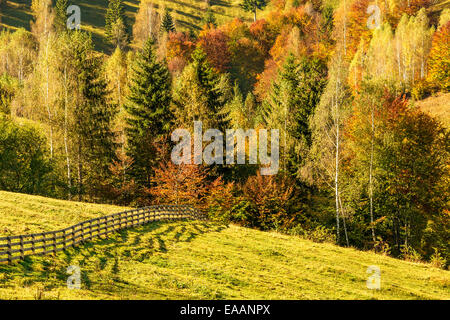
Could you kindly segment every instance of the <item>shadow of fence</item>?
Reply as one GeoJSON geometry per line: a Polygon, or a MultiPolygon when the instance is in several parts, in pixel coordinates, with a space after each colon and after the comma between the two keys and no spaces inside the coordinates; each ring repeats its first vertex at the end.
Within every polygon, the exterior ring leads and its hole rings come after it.
{"type": "Polygon", "coordinates": [[[23,260],[26,256],[37,255],[54,254],[65,249],[101,236],[106,236],[111,233],[121,230],[146,224],[150,222],[166,220],[185,220],[189,219],[206,220],[206,216],[202,213],[193,207],[185,205],[156,205],[122,212],[100,217],[85,221],[61,230],[24,235],[0,237],[0,263],[5,262],[10,263],[15,260],[23,260]]]}

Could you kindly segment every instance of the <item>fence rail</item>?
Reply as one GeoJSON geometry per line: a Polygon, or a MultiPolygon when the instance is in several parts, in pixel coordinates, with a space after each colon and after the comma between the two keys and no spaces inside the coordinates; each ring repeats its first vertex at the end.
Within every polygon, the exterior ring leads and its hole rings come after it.
{"type": "Polygon", "coordinates": [[[24,235],[0,237],[0,263],[5,262],[9,263],[15,260],[23,259],[27,256],[36,255],[54,254],[67,248],[92,239],[98,237],[124,229],[142,225],[150,222],[164,220],[178,220],[191,219],[206,220],[205,215],[191,206],[183,205],[156,205],[117,213],[100,217],[85,221],[61,230],[24,235]]]}

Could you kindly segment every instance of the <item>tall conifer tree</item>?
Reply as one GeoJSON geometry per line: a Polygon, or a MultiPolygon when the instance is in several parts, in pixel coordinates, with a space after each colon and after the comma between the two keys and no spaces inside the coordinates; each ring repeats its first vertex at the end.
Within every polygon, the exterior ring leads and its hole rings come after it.
{"type": "Polygon", "coordinates": [[[166,8],[163,15],[161,23],[161,31],[169,33],[170,32],[175,32],[175,25],[172,17],[168,9],[166,8]]]}
{"type": "Polygon", "coordinates": [[[123,48],[127,44],[128,40],[127,28],[127,22],[124,13],[123,5],[122,0],[110,0],[109,3],[105,19],[105,30],[107,39],[117,47],[123,48]]]}
{"type": "Polygon", "coordinates": [[[126,132],[128,144],[128,154],[134,161],[133,167],[131,171],[132,176],[138,183],[143,184],[149,183],[151,176],[151,167],[155,164],[156,156],[154,145],[156,139],[168,133],[172,118],[170,110],[171,96],[171,81],[169,72],[167,67],[164,63],[157,61],[156,54],[151,40],[147,40],[143,49],[138,55],[135,63],[133,67],[133,73],[129,90],[130,91],[125,108],[128,114],[126,132]]]}

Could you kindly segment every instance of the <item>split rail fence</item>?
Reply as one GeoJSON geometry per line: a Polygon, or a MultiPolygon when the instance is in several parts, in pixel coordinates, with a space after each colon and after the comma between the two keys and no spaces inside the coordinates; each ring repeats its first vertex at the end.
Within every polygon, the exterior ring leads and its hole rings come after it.
{"type": "Polygon", "coordinates": [[[122,212],[104,216],[85,221],[61,230],[24,235],[0,237],[0,263],[5,262],[9,263],[15,260],[23,259],[27,256],[36,255],[54,254],[67,248],[89,240],[110,234],[117,231],[146,224],[150,222],[165,220],[184,220],[189,219],[206,220],[206,216],[198,210],[190,206],[184,205],[156,205],[122,212]]]}

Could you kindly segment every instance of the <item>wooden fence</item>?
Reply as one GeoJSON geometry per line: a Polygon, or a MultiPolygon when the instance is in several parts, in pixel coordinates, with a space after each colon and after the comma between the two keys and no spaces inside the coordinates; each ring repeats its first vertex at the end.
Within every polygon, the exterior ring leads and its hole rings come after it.
{"type": "Polygon", "coordinates": [[[205,215],[191,206],[182,205],[178,206],[174,205],[159,205],[136,209],[100,217],[85,221],[64,229],[56,231],[47,232],[24,235],[0,237],[0,263],[5,262],[9,263],[15,260],[22,259],[27,256],[36,255],[54,254],[67,248],[89,240],[98,237],[127,228],[138,226],[154,221],[167,220],[176,220],[191,219],[206,220],[205,215]]]}

